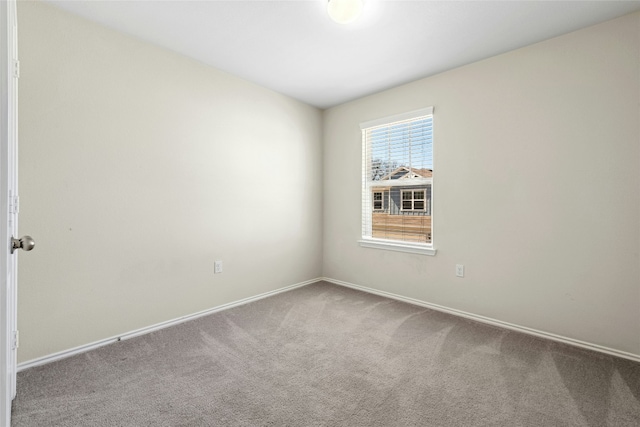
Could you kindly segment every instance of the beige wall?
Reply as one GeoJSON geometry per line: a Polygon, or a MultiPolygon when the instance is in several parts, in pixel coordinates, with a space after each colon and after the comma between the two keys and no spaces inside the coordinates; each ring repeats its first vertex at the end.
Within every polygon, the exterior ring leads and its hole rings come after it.
{"type": "Polygon", "coordinates": [[[637,13],[355,101],[324,111],[324,276],[396,294],[640,355],[640,14],[637,13]],[[434,240],[438,255],[431,257],[358,247],[360,228],[361,143],[358,123],[434,105],[434,240]],[[465,264],[466,278],[455,278],[455,263],[465,264]]]}
{"type": "Polygon", "coordinates": [[[41,3],[22,2],[18,5],[21,70],[20,89],[20,147],[21,233],[35,236],[37,249],[20,257],[19,284],[19,326],[21,338],[18,360],[22,362],[321,276],[322,121],[321,111],[178,55],[109,30],[41,3]],[[213,260],[224,260],[224,273],[213,275],[213,260]]]}

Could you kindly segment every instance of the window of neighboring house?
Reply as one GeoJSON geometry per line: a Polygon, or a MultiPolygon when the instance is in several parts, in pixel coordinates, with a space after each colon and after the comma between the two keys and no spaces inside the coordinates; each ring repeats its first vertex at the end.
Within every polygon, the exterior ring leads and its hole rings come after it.
{"type": "Polygon", "coordinates": [[[373,194],[373,209],[376,210],[383,210],[383,192],[381,191],[374,191],[373,194]]]}
{"type": "Polygon", "coordinates": [[[361,246],[435,255],[432,236],[433,152],[433,107],[428,108],[361,124],[363,143],[362,238],[359,242],[361,246]]]}
{"type": "Polygon", "coordinates": [[[404,190],[401,192],[402,196],[402,211],[424,211],[426,206],[426,189],[421,189],[419,190],[404,190]]]}

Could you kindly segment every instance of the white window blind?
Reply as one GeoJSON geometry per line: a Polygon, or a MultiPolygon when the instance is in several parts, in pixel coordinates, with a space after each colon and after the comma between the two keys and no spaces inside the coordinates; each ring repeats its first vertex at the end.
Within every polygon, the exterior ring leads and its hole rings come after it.
{"type": "Polygon", "coordinates": [[[432,242],[432,197],[433,175],[433,107],[415,111],[362,124],[363,149],[362,230],[363,239],[384,240],[396,243],[408,242],[412,245],[421,245],[430,246],[432,242]]]}

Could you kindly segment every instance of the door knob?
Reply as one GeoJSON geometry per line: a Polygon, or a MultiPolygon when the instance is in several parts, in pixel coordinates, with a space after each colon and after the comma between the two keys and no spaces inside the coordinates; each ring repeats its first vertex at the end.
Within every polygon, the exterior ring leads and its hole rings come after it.
{"type": "Polygon", "coordinates": [[[35,240],[30,236],[26,235],[18,239],[11,237],[11,254],[17,249],[22,249],[25,251],[31,251],[35,246],[35,240]]]}

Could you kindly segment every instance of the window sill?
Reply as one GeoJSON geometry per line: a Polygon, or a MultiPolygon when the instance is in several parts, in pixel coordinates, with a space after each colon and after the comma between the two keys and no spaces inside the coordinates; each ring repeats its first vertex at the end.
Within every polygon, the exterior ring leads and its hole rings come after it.
{"type": "Polygon", "coordinates": [[[361,247],[389,250],[410,253],[432,256],[436,255],[437,250],[430,245],[420,244],[416,244],[408,242],[395,241],[376,239],[362,239],[357,241],[361,247]]]}

